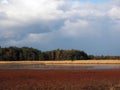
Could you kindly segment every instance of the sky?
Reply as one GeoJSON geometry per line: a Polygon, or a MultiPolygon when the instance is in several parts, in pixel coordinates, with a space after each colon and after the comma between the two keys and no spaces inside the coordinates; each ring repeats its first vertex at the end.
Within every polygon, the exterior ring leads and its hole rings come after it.
{"type": "Polygon", "coordinates": [[[75,49],[82,50],[89,54],[98,55],[120,55],[120,41],[119,43],[120,35],[120,0],[0,0],[0,46],[5,47],[14,46],[21,47],[26,46],[36,48],[44,51],[44,50],[65,49],[75,49]]]}

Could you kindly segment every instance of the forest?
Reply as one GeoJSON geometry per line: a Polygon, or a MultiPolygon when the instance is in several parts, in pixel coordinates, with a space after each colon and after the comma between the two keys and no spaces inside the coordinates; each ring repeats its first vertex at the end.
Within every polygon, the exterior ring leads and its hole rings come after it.
{"type": "Polygon", "coordinates": [[[0,47],[0,61],[43,61],[47,60],[45,61],[49,60],[47,61],[51,60],[55,61],[60,60],[92,60],[92,59],[96,60],[105,59],[103,60],[108,59],[106,60],[111,59],[120,59],[120,56],[99,56],[89,55],[83,51],[71,49],[72,50],[64,50],[60,49],[48,51],[43,51],[36,49],[35,49],[31,47],[20,47],[22,48],[16,47],[0,47]]]}

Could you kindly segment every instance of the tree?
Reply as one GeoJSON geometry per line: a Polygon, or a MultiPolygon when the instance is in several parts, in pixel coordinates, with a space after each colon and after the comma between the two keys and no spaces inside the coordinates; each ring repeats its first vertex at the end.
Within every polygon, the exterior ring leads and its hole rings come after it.
{"type": "Polygon", "coordinates": [[[60,50],[60,49],[48,51],[42,52],[39,50],[33,48],[25,47],[20,48],[16,47],[9,47],[1,48],[0,46],[0,60],[14,61],[29,60],[37,60],[35,61],[42,60],[77,60],[84,59],[88,59],[88,57],[86,53],[82,51],[76,50],[72,50],[74,49],[70,50],[60,50]]]}

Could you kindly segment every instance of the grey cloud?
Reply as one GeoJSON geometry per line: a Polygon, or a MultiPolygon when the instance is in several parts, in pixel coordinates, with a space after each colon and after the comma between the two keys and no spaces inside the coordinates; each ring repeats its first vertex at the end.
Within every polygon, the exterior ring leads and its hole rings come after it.
{"type": "MultiPolygon", "coordinates": [[[[42,5],[41,11],[37,10],[35,12],[33,11],[37,8],[32,8],[33,10],[32,12],[26,11],[27,9],[23,12],[17,12],[16,15],[22,14],[22,13],[25,14],[20,17],[16,16],[15,17],[15,18],[10,16],[15,15],[12,11],[14,9],[12,8],[3,10],[3,12],[0,12],[0,20],[2,20],[6,22],[2,24],[0,24],[0,42],[2,46],[7,46],[11,45],[16,46],[30,46],[44,50],[60,48],[67,49],[72,49],[72,48],[84,50],[90,54],[106,54],[104,55],[110,54],[114,55],[112,54],[118,55],[120,52],[120,48],[119,47],[120,43],[118,42],[118,38],[120,38],[119,34],[120,32],[119,27],[120,29],[120,24],[119,20],[115,20],[118,19],[119,15],[115,15],[120,12],[117,8],[115,13],[114,9],[110,14],[110,12],[112,9],[117,7],[120,8],[118,2],[119,4],[119,0],[111,0],[111,2],[105,3],[100,4],[102,3],[97,4],[88,2],[71,2],[63,0],[61,0],[60,5],[58,4],[57,0],[52,0],[51,6],[52,4],[55,5],[48,10],[48,7],[44,7],[44,5],[42,5]],[[9,17],[6,18],[6,12],[9,17]],[[11,13],[8,12],[8,10],[11,10],[11,13]],[[28,15],[31,13],[33,15],[28,15]],[[25,12],[28,12],[28,14],[26,13],[25,12]],[[20,18],[22,17],[23,19],[20,18]],[[7,25],[2,25],[5,24],[7,25]]],[[[17,11],[17,6],[18,2],[14,0],[15,4],[16,2],[17,4],[15,5],[17,11]]],[[[25,2],[22,0],[23,1],[19,1],[21,5],[25,2]]],[[[18,10],[22,9],[19,6],[18,10]]],[[[44,0],[40,2],[43,4],[44,0]]],[[[44,1],[46,2],[50,2],[47,0],[44,1]]],[[[39,1],[34,1],[33,0],[34,3],[39,1]]]]}
{"type": "Polygon", "coordinates": [[[6,16],[5,12],[0,12],[0,20],[8,19],[7,18],[7,14],[6,16]]]}

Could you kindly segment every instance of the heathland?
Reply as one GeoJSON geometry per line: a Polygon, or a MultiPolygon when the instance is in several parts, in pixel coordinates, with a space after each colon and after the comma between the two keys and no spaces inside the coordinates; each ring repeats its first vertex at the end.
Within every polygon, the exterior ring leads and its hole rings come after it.
{"type": "MultiPolygon", "coordinates": [[[[62,69],[57,70],[53,69],[45,69],[47,70],[41,69],[11,69],[7,68],[9,69],[0,69],[0,90],[120,90],[120,70],[119,68],[115,69],[116,68],[110,69],[79,69],[75,70],[71,69],[68,70],[62,69]]],[[[26,64],[24,65],[30,64],[47,65],[45,66],[54,65],[101,65],[105,64],[109,65],[113,65],[114,64],[119,66],[120,62],[120,56],[99,56],[89,55],[83,51],[77,50],[71,49],[73,50],[60,50],[60,49],[48,51],[43,51],[32,48],[24,47],[20,48],[16,47],[10,47],[4,48],[0,47],[0,65],[17,65],[15,66],[22,64],[20,65],[26,64]]]]}
{"type": "Polygon", "coordinates": [[[120,70],[116,70],[112,69],[114,70],[0,70],[0,90],[120,90],[120,70]]]}

